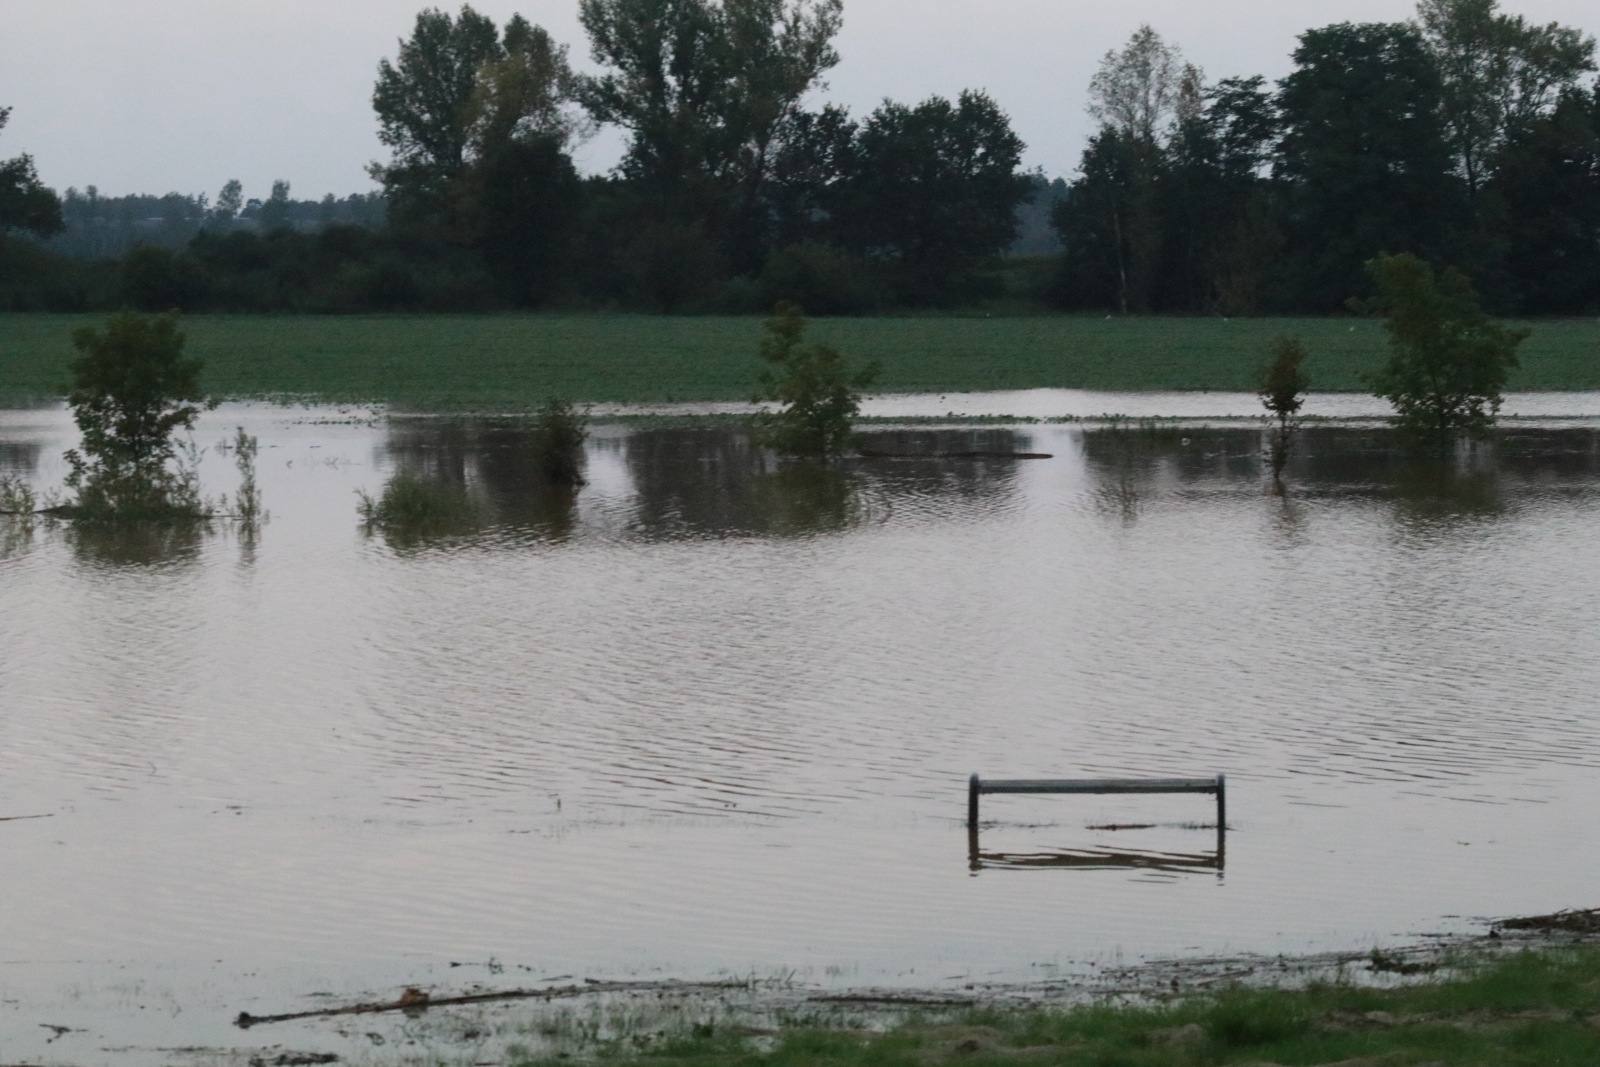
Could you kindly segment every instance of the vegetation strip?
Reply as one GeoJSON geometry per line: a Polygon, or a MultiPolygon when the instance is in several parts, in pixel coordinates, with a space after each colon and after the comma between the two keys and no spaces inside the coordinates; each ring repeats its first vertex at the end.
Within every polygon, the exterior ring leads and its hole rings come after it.
{"type": "MultiPolygon", "coordinates": [[[[948,1063],[1114,1065],[1129,1067],[1208,1067],[1233,1064],[1274,1065],[1535,1065],[1600,1061],[1600,946],[1584,945],[1447,959],[1456,976],[1378,989],[1343,977],[1297,989],[1240,987],[1168,994],[1152,991],[1137,1001],[1066,1008],[1008,1004],[949,998],[862,994],[810,998],[810,1002],[904,1009],[899,1025],[877,1031],[861,1018],[843,1016],[822,1024],[801,1011],[776,1030],[752,1028],[723,1017],[660,1033],[632,1033],[543,1052],[512,1048],[512,1065],[554,1064],[578,1055],[671,1065],[765,1067],[923,1067],[948,1063]]],[[[1364,970],[1379,975],[1391,974],[1389,954],[1374,952],[1364,970]]],[[[1222,970],[1213,981],[1233,982],[1245,972],[1222,970]]]]}
{"type": "MultiPolygon", "coordinates": [[[[554,395],[580,404],[750,401],[763,363],[757,355],[764,320],[752,317],[508,315],[418,317],[184,316],[187,351],[204,360],[207,393],[225,398],[349,404],[377,403],[415,412],[532,412],[554,395]]],[[[1378,319],[1292,318],[1271,319],[1026,317],[1006,318],[810,319],[808,335],[856,359],[880,365],[873,391],[942,393],[1051,388],[1142,391],[1256,391],[1258,366],[1275,338],[1293,334],[1307,350],[1306,365],[1321,391],[1367,391],[1361,375],[1379,370],[1386,358],[1385,336],[1378,319]]],[[[73,330],[102,321],[92,315],[0,314],[0,404],[55,401],[66,394],[73,330]]],[[[1600,320],[1537,321],[1505,386],[1511,391],[1600,389],[1600,320]]]]}

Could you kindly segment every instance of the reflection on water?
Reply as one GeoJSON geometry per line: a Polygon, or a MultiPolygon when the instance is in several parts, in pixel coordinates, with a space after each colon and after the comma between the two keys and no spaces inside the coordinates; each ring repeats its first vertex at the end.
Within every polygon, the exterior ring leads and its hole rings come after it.
{"type": "MultiPolygon", "coordinates": [[[[984,870],[1067,871],[1100,871],[1126,869],[1145,871],[1178,872],[1210,871],[1222,878],[1226,865],[1226,826],[1219,824],[1213,828],[1215,847],[1209,851],[1168,851],[1107,846],[1086,848],[1033,848],[1004,851],[981,848],[981,827],[968,826],[968,868],[974,875],[984,870]]],[[[1150,825],[1133,824],[1120,830],[1146,830],[1157,828],[1150,825]]],[[[1202,830],[1201,826],[1182,829],[1202,830]]]]}
{"type": "Polygon", "coordinates": [[[660,430],[629,437],[622,457],[636,493],[631,530],[646,538],[774,536],[785,537],[835,531],[870,519],[872,490],[852,471],[829,465],[781,461],[755,447],[746,435],[722,431],[660,430]]]}
{"type": "Polygon", "coordinates": [[[1214,871],[1220,877],[1225,867],[1225,852],[1219,839],[1218,848],[1213,852],[1185,853],[1098,850],[1046,850],[1031,852],[994,852],[973,848],[969,850],[969,867],[974,872],[985,870],[1065,870],[1098,871],[1128,869],[1170,872],[1214,871]]]}
{"type": "MultiPolygon", "coordinates": [[[[261,439],[260,481],[273,520],[250,541],[220,531],[96,543],[86,531],[41,525],[0,558],[0,732],[7,744],[0,813],[53,817],[0,825],[8,866],[0,929],[7,990],[26,989],[40,960],[110,960],[136,971],[159,962],[181,993],[215,998],[214,1016],[285,1010],[337,969],[357,983],[454,981],[448,961],[494,957],[544,974],[698,976],[791,968],[822,983],[915,985],[1012,978],[1114,956],[1368,946],[1461,917],[1592,905],[1600,796],[1600,567],[1600,436],[1594,427],[1517,428],[1440,466],[1408,462],[1381,430],[1312,428],[1301,437],[1282,498],[1269,492],[1254,428],[873,429],[870,456],[825,467],[777,462],[735,430],[596,427],[580,492],[542,488],[518,426],[432,420],[373,427],[231,411],[215,415],[218,437],[241,422],[261,439]],[[1109,797],[1034,810],[1017,797],[977,848],[963,839],[966,780],[974,770],[1005,777],[1229,776],[1227,880],[1182,875],[1223,869],[1188,799],[1109,797]],[[356,491],[375,493],[401,468],[457,490],[480,510],[472,526],[411,544],[362,534],[356,491]],[[246,976],[294,966],[298,983],[267,1004],[246,976]]],[[[35,486],[59,484],[72,427],[64,416],[0,441],[28,446],[35,486]]],[[[30,1050],[38,1020],[23,1011],[0,1017],[0,1047],[30,1050]]]]}
{"type": "Polygon", "coordinates": [[[71,548],[76,561],[88,568],[135,566],[166,566],[179,565],[197,560],[208,536],[216,533],[216,524],[204,521],[140,522],[114,524],[65,522],[51,526],[52,532],[59,531],[71,548]]]}
{"type": "MultiPolygon", "coordinates": [[[[1488,442],[1463,442],[1448,459],[1419,458],[1402,451],[1390,431],[1368,428],[1307,428],[1300,433],[1285,478],[1291,494],[1279,512],[1291,525],[1300,511],[1291,500],[1363,498],[1393,502],[1396,516],[1408,522],[1495,517],[1506,505],[1507,495],[1531,491],[1587,494],[1600,471],[1600,433],[1593,429],[1559,429],[1516,426],[1488,442]]],[[[1141,500],[1190,491],[1234,491],[1262,480],[1262,435],[1254,429],[1198,426],[1136,425],[1086,431],[1082,436],[1085,462],[1097,479],[1097,503],[1104,512],[1129,521],[1138,516],[1141,500]]]]}
{"type": "Polygon", "coordinates": [[[37,470],[41,448],[37,443],[6,441],[0,440],[0,477],[7,475],[29,475],[37,470]]]}

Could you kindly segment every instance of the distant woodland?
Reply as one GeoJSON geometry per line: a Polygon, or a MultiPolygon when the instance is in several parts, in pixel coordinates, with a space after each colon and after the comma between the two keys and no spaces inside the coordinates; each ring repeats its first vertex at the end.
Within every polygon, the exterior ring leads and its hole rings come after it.
{"type": "Polygon", "coordinates": [[[1381,253],[1408,252],[1467,273],[1497,315],[1554,316],[1600,313],[1600,91],[1593,38],[1573,27],[1534,24],[1488,0],[1422,0],[1411,22],[1334,24],[1302,33],[1287,77],[1234,76],[1212,81],[1148,25],[1104,57],[1088,88],[1088,111],[1099,122],[1074,175],[1054,180],[1021,169],[1024,146],[1001,103],[980,90],[879,107],[863,116],[813,99],[835,65],[843,0],[578,0],[595,74],[574,73],[566,46],[518,15],[501,26],[470,8],[425,11],[377,71],[371,106],[389,158],[370,167],[378,192],[297,201],[287,180],[251,200],[236,180],[210,195],[100,197],[95,189],[46,189],[27,155],[0,161],[0,309],[71,311],[123,308],[254,312],[479,311],[544,308],[752,314],[787,299],[820,316],[959,307],[1237,316],[1341,313],[1364,288],[1363,263],[1381,253]],[[580,177],[571,153],[603,126],[623,130],[628,149],[611,174],[580,177]]]}

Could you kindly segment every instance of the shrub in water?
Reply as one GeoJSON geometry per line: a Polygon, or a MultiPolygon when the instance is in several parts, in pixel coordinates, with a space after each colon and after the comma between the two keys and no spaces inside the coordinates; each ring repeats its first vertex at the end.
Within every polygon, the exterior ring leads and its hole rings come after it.
{"type": "Polygon", "coordinates": [[[1275,425],[1271,428],[1268,446],[1268,456],[1275,485],[1282,489],[1281,476],[1290,454],[1294,435],[1299,427],[1299,415],[1310,381],[1302,366],[1306,353],[1299,339],[1285,336],[1274,341],[1272,361],[1260,369],[1258,394],[1275,425]]]}
{"type": "Polygon", "coordinates": [[[1395,410],[1395,426],[1413,442],[1443,449],[1459,435],[1483,436],[1493,424],[1510,370],[1519,366],[1516,350],[1529,331],[1498,326],[1483,312],[1469,279],[1454,267],[1437,274],[1428,263],[1409,253],[1376,257],[1365,265],[1377,291],[1371,300],[1351,302],[1355,308],[1384,314],[1391,353],[1388,363],[1376,374],[1366,376],[1376,395],[1390,401],[1395,410]]]}
{"type": "Polygon", "coordinates": [[[570,403],[552,398],[544,406],[534,424],[532,435],[532,446],[539,471],[546,480],[554,484],[576,487],[585,483],[582,475],[584,443],[588,435],[585,419],[570,403]]]}
{"type": "Polygon", "coordinates": [[[759,354],[771,367],[762,376],[762,389],[755,402],[777,404],[777,409],[758,414],[753,423],[759,442],[783,454],[826,457],[841,454],[851,441],[851,420],[859,410],[860,390],[871,385],[879,371],[875,364],[854,370],[836,349],[819,343],[804,342],[805,320],[798,306],[790,303],[780,303],[767,323],[759,354]]]}
{"type": "Polygon", "coordinates": [[[200,360],[183,357],[184,336],[178,331],[176,314],[152,316],[126,312],[109,317],[103,329],[84,328],[75,332],[72,342],[82,355],[70,364],[72,379],[68,400],[82,437],[81,447],[65,454],[71,470],[66,483],[77,495],[70,510],[78,518],[109,520],[134,519],[197,519],[206,513],[199,493],[195,449],[172,440],[177,429],[192,429],[203,399],[199,389],[200,360]]]}
{"type": "Polygon", "coordinates": [[[381,531],[391,544],[401,547],[432,538],[470,531],[478,522],[478,509],[462,486],[425,476],[409,469],[401,469],[390,478],[379,497],[375,499],[363,490],[358,490],[360,501],[358,508],[367,529],[381,531]]]}

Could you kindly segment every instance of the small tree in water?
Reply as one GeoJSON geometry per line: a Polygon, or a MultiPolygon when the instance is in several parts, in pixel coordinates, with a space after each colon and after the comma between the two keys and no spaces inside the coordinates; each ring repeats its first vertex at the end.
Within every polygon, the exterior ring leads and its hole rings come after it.
{"type": "Polygon", "coordinates": [[[1272,346],[1273,359],[1260,369],[1258,393],[1273,423],[1269,431],[1267,452],[1275,487],[1282,492],[1282,474],[1292,450],[1293,439],[1300,426],[1300,413],[1310,381],[1302,366],[1307,353],[1298,338],[1285,336],[1277,339],[1272,346]]]}
{"type": "Polygon", "coordinates": [[[1430,264],[1408,253],[1379,256],[1367,262],[1366,271],[1377,289],[1373,299],[1351,302],[1354,308],[1384,314],[1391,355],[1385,367],[1366,378],[1376,395],[1390,401],[1395,410],[1394,425],[1416,444],[1443,450],[1460,435],[1483,437],[1493,425],[1510,370],[1519,366],[1515,351],[1528,334],[1526,329],[1509,329],[1492,322],[1482,310],[1469,278],[1452,267],[1437,276],[1430,264]]]}
{"type": "Polygon", "coordinates": [[[778,304],[766,325],[759,354],[771,366],[762,376],[762,388],[754,402],[777,404],[776,410],[763,412],[754,419],[757,441],[783,454],[829,457],[842,453],[850,444],[852,419],[859,410],[860,391],[870,386],[879,372],[876,364],[854,370],[836,349],[820,343],[804,343],[805,320],[798,306],[786,302],[778,304]]]}
{"type": "Polygon", "coordinates": [[[533,426],[531,444],[539,471],[547,482],[576,488],[583,485],[583,447],[588,434],[585,417],[576,410],[571,403],[551,398],[543,407],[533,426]]]}
{"type": "Polygon", "coordinates": [[[81,447],[65,454],[71,470],[66,482],[77,496],[70,510],[81,519],[191,519],[204,517],[193,450],[173,441],[174,431],[192,428],[203,400],[199,385],[201,360],[183,357],[184,335],[178,331],[176,314],[149,316],[125,311],[109,317],[102,329],[85,328],[75,331],[72,342],[82,355],[70,364],[72,379],[68,400],[82,437],[81,447]]]}

